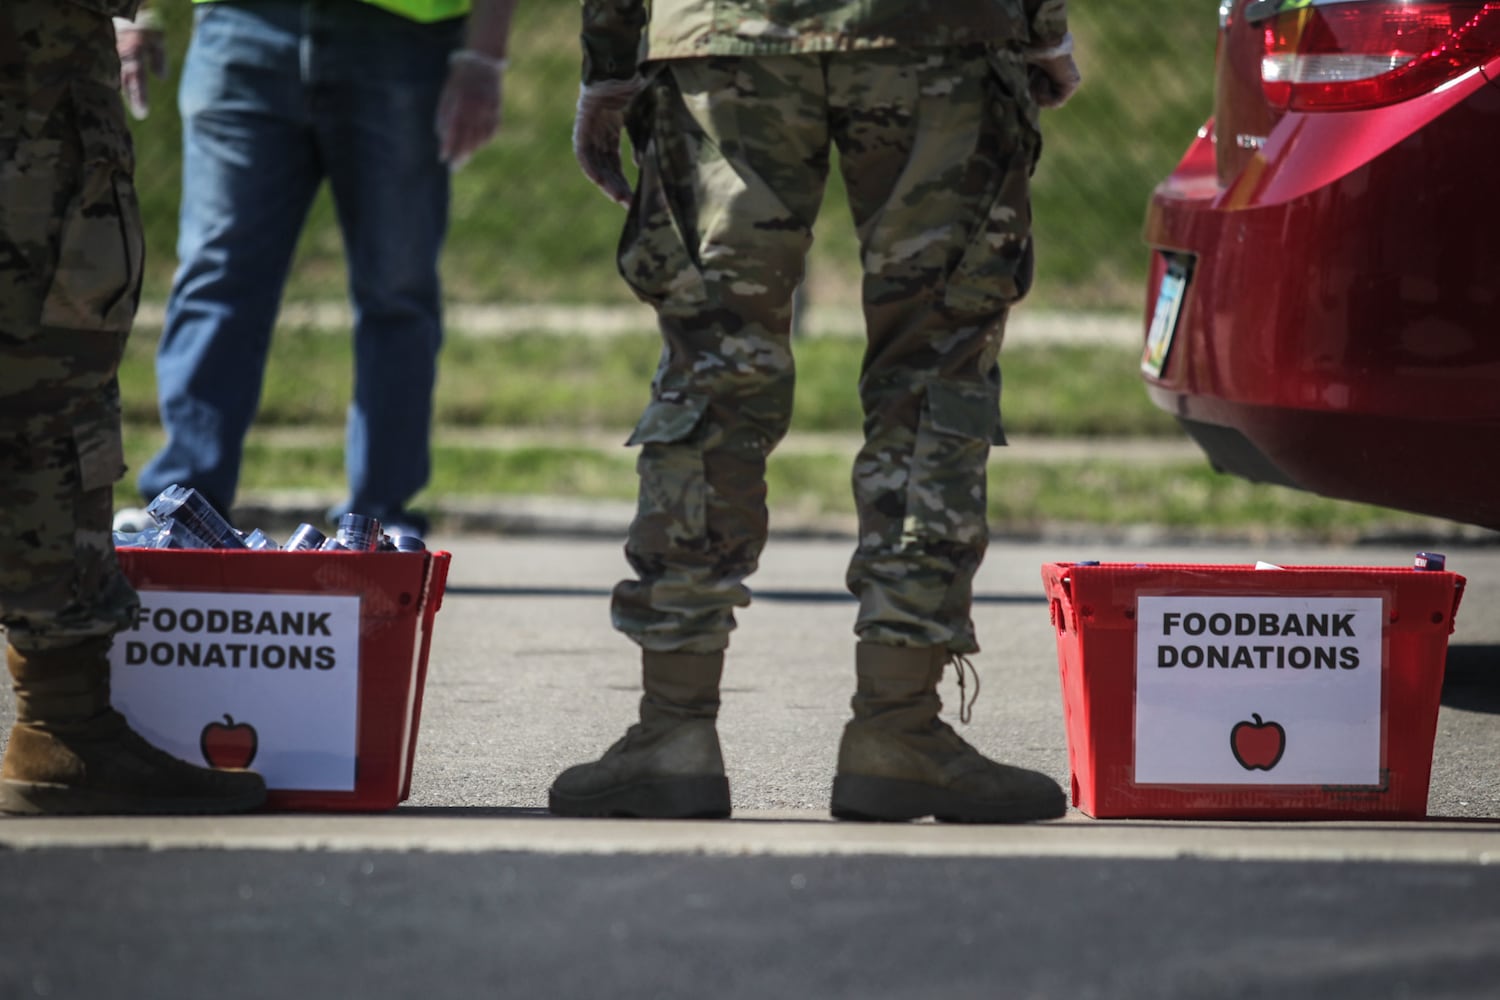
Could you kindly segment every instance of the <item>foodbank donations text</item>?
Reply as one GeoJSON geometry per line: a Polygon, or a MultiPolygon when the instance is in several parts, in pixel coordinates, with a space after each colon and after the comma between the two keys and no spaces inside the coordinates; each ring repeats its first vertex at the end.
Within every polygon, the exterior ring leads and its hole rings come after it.
{"type": "Polygon", "coordinates": [[[1168,610],[1161,613],[1160,634],[1164,639],[1175,638],[1175,644],[1157,646],[1157,666],[1161,668],[1292,669],[1357,669],[1360,665],[1360,650],[1353,642],[1355,612],[1187,612],[1168,610]],[[1183,642],[1182,636],[1207,637],[1207,642],[1183,642]],[[1348,638],[1351,644],[1327,643],[1319,640],[1348,638]],[[1274,643],[1256,644],[1254,639],[1275,639],[1274,643]],[[1288,638],[1309,640],[1305,642],[1287,642],[1288,638]],[[1226,640],[1215,644],[1214,637],[1226,640]]]}
{"type": "Polygon", "coordinates": [[[154,606],[145,598],[131,629],[120,636],[124,664],[165,666],[281,670],[333,670],[338,661],[333,619],[336,611],[261,607],[237,607],[184,605],[154,606]]]}

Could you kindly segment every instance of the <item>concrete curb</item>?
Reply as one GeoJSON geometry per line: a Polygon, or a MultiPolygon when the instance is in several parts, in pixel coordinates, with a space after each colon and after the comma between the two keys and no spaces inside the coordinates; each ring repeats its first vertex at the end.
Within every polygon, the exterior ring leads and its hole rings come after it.
{"type": "MultiPolygon", "coordinates": [[[[445,330],[454,337],[498,337],[544,332],[605,336],[654,331],[657,323],[650,308],[636,304],[556,304],[550,303],[482,304],[451,303],[444,310],[445,330]]],[[[1144,341],[1143,322],[1140,316],[1105,312],[1048,311],[1019,308],[1007,322],[1006,345],[1038,342],[1076,345],[1105,344],[1137,347],[1144,341]]],[[[346,301],[284,302],[277,319],[280,325],[316,328],[343,336],[351,327],[351,313],[346,301]]],[[[862,314],[858,308],[813,305],[799,323],[799,336],[861,336],[864,330],[862,314]]],[[[162,302],[144,302],[137,311],[138,327],[161,327],[166,310],[162,302]]]]}

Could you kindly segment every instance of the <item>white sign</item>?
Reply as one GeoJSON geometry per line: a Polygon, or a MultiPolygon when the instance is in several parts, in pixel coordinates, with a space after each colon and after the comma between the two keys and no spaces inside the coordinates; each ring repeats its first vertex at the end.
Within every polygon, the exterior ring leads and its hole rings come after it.
{"type": "Polygon", "coordinates": [[[251,767],[274,789],[353,791],[356,777],[360,598],[356,596],[165,591],[141,590],[141,610],[134,627],[117,635],[111,654],[113,703],[142,735],[161,748],[193,763],[225,767],[251,767]]]}
{"type": "Polygon", "coordinates": [[[1137,609],[1135,737],[1135,783],[1140,784],[1294,785],[1380,785],[1383,600],[1379,597],[1141,597],[1137,609]]]}

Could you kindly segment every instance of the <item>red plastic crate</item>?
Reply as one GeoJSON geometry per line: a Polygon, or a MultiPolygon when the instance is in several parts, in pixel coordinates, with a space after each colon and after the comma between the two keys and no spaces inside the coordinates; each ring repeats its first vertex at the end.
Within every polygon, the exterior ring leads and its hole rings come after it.
{"type": "MultiPolygon", "coordinates": [[[[1453,572],[1380,567],[1288,567],[1261,569],[1246,565],[1050,563],[1041,567],[1057,641],[1075,807],[1095,818],[1345,819],[1425,817],[1437,720],[1448,643],[1466,580],[1453,572]],[[1204,633],[1192,658],[1197,674],[1176,673],[1173,677],[1233,676],[1244,695],[1245,719],[1222,732],[1223,742],[1200,745],[1203,715],[1187,682],[1173,681],[1184,694],[1178,713],[1151,670],[1184,667],[1190,656],[1155,637],[1182,628],[1183,617],[1168,618],[1174,608],[1262,609],[1280,604],[1326,606],[1332,597],[1379,615],[1369,643],[1380,650],[1378,761],[1375,780],[1352,783],[1277,782],[1275,769],[1290,738],[1281,730],[1281,749],[1261,759],[1249,759],[1249,737],[1273,742],[1270,719],[1250,718],[1262,679],[1283,676],[1278,696],[1286,703],[1288,659],[1276,648],[1332,646],[1333,640],[1287,640],[1279,647],[1271,640],[1204,633]],[[1138,780],[1137,712],[1156,720],[1193,719],[1192,737],[1184,737],[1183,754],[1204,753],[1206,758],[1186,758],[1181,770],[1214,769],[1227,752],[1246,772],[1230,782],[1138,780]],[[1152,616],[1147,650],[1156,654],[1138,665],[1138,628],[1143,607],[1152,616]],[[1138,701],[1138,672],[1153,689],[1147,702],[1138,701]],[[1230,675],[1228,666],[1238,657],[1246,669],[1230,675]],[[1211,668],[1202,657],[1210,645],[1217,656],[1211,668]],[[1241,655],[1236,646],[1257,642],[1241,655]]],[[[1175,739],[1170,727],[1145,731],[1152,750],[1150,778],[1165,770],[1158,747],[1175,739]]],[[[1315,675],[1305,650],[1291,657],[1306,678],[1315,675]]],[[[1307,738],[1336,741],[1341,732],[1318,733],[1304,720],[1307,738]]],[[[1340,670],[1330,651],[1321,676],[1332,679],[1340,670]]],[[[1232,628],[1233,617],[1214,620],[1221,628],[1232,628]]]]}
{"type": "MultiPolygon", "coordinates": [[[[218,594],[230,606],[240,594],[248,603],[263,595],[351,596],[359,599],[357,636],[343,636],[340,641],[357,642],[358,668],[353,790],[277,788],[271,780],[267,809],[377,811],[392,809],[409,796],[434,617],[440,608],[451,557],[448,552],[282,552],[212,550],[163,550],[120,548],[117,553],[123,571],[148,605],[155,592],[200,592],[218,594]]],[[[116,640],[116,672],[121,669],[119,658],[129,632],[116,640]]],[[[170,699],[170,686],[163,682],[161,698],[170,699]]],[[[197,727],[202,721],[196,717],[184,724],[197,727]]]]}

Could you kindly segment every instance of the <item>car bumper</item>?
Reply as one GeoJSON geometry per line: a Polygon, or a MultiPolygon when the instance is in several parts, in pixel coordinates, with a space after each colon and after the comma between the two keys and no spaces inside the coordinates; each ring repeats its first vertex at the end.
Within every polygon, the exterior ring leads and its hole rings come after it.
{"type": "Polygon", "coordinates": [[[1500,196],[1487,179],[1495,135],[1500,135],[1500,89],[1477,75],[1432,95],[1390,109],[1284,117],[1253,161],[1226,187],[1217,181],[1212,141],[1200,134],[1174,173],[1152,193],[1144,236],[1154,251],[1147,301],[1149,330],[1169,263],[1189,271],[1164,365],[1144,378],[1151,401],[1177,417],[1217,467],[1245,478],[1289,485],[1326,495],[1500,528],[1500,314],[1500,196]]]}

